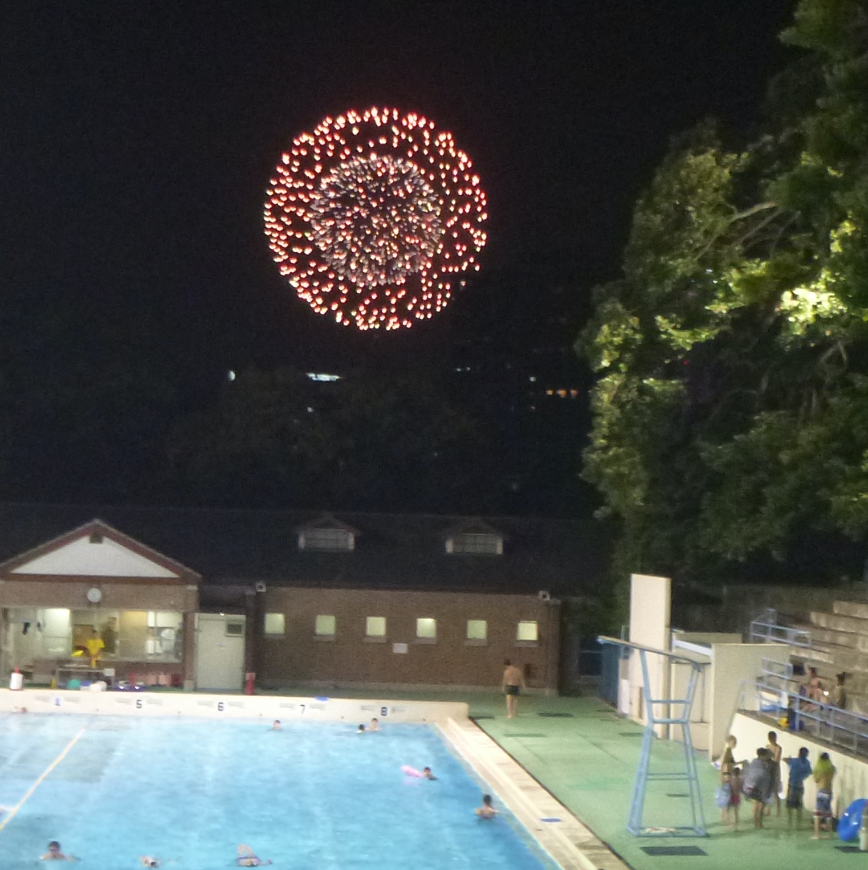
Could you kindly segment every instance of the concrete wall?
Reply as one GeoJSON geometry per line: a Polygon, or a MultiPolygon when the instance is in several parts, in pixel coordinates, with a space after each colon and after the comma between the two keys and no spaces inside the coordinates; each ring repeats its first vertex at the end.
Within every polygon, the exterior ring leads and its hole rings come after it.
{"type": "MultiPolygon", "coordinates": [[[[868,763],[833,750],[812,740],[803,732],[796,734],[785,729],[777,728],[767,721],[763,721],[738,713],[734,718],[730,731],[739,741],[734,755],[738,761],[755,757],[756,749],[768,744],[767,735],[770,730],[775,730],[783,750],[783,757],[795,757],[802,746],[809,747],[809,760],[814,766],[822,752],[828,752],[837,772],[833,785],[834,808],[838,818],[853,800],[868,797],[868,763]]],[[[815,804],[816,786],[811,777],[805,784],[805,807],[811,811],[815,804]]],[[[784,770],[784,782],[786,782],[786,770],[784,770]]]]}
{"type": "Polygon", "coordinates": [[[276,719],[283,721],[296,720],[347,721],[355,725],[368,722],[375,717],[385,724],[390,721],[415,722],[439,722],[450,718],[465,719],[468,714],[468,704],[460,702],[397,701],[373,698],[369,700],[266,696],[211,695],[195,693],[149,693],[31,690],[13,691],[3,688],[0,692],[0,712],[20,712],[25,709],[28,713],[129,715],[138,717],[169,716],[184,716],[202,718],[248,719],[259,718],[269,725],[276,719]]]}
{"type": "MultiPolygon", "coordinates": [[[[631,577],[630,619],[630,642],[661,650],[669,650],[671,630],[671,578],[634,574],[631,577]]],[[[639,655],[635,652],[631,654],[629,669],[630,678],[629,716],[640,722],[646,721],[643,687],[643,678],[639,655]]],[[[653,698],[665,698],[669,696],[669,661],[661,656],[647,654],[649,688],[653,698]]],[[[668,712],[662,704],[655,707],[655,715],[664,716],[668,712]]],[[[657,733],[660,737],[666,736],[666,726],[658,726],[657,733]]]]}
{"type": "MultiPolygon", "coordinates": [[[[791,650],[787,646],[775,644],[724,644],[712,644],[712,661],[710,679],[711,692],[708,746],[709,759],[722,754],[725,738],[730,732],[730,724],[738,703],[744,681],[753,681],[760,675],[763,658],[782,663],[789,662],[791,650]]],[[[755,698],[755,693],[751,693],[751,698],[755,698]]]]}
{"type": "Polygon", "coordinates": [[[258,681],[263,685],[403,685],[499,687],[505,658],[526,669],[528,687],[554,693],[558,686],[559,604],[542,602],[535,596],[316,589],[272,587],[257,597],[257,625],[251,627],[250,635],[255,638],[258,681]],[[261,620],[265,613],[284,613],[286,629],[285,636],[263,636],[261,620]],[[317,615],[334,615],[337,626],[333,640],[318,639],[313,635],[317,615]],[[516,641],[518,621],[537,621],[540,639],[534,646],[516,641]],[[364,637],[367,616],[386,617],[387,634],[384,642],[364,637]],[[437,642],[416,639],[416,617],[437,619],[437,642]],[[485,643],[466,640],[466,622],[471,619],[488,621],[488,637],[485,643]],[[395,644],[406,644],[406,652],[395,652],[395,644]]]}

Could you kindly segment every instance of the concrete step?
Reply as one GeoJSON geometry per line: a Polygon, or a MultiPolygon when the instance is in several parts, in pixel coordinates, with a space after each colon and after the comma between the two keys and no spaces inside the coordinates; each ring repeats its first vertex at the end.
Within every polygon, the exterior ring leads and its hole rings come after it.
{"type": "Polygon", "coordinates": [[[837,615],[854,617],[859,619],[868,620],[868,603],[851,601],[835,601],[833,604],[833,612],[837,615]]]}
{"type": "Polygon", "coordinates": [[[848,648],[860,652],[868,653],[868,633],[864,634],[827,628],[820,628],[815,626],[810,628],[812,643],[817,644],[820,649],[824,649],[829,645],[848,648]]]}
{"type": "Polygon", "coordinates": [[[868,620],[856,617],[824,612],[812,611],[810,614],[810,624],[819,628],[836,630],[854,633],[863,633],[868,634],[868,620]]]}

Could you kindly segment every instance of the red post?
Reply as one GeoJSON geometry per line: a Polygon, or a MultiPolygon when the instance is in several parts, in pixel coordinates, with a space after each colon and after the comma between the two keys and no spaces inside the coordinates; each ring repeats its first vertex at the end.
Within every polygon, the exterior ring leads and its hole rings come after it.
{"type": "Polygon", "coordinates": [[[245,689],[245,694],[250,695],[254,695],[255,680],[256,676],[255,672],[246,672],[245,689]]]}

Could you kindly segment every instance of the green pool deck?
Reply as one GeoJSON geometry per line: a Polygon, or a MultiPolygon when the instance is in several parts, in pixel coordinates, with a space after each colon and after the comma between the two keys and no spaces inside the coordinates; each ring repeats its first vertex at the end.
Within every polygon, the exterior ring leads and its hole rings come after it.
{"type": "MultiPolygon", "coordinates": [[[[766,828],[754,830],[749,806],[742,806],[738,831],[725,827],[713,799],[719,776],[701,753],[697,759],[708,837],[633,837],[625,829],[641,747],[642,727],[619,717],[601,701],[593,698],[545,697],[529,696],[520,698],[518,717],[507,720],[503,697],[493,693],[387,692],[384,697],[399,699],[459,700],[469,703],[471,717],[492,738],[634,870],[753,870],[790,870],[808,865],[828,870],[868,866],[868,854],[842,851],[837,846],[855,846],[836,839],[812,841],[811,814],[805,813],[800,831],[787,830],[786,811],[782,806],[781,817],[766,817],[766,828]],[[706,856],[652,856],[641,847],[697,846],[706,856]]],[[[686,782],[655,782],[646,797],[645,823],[660,827],[689,822],[689,802],[685,796],[686,782]]],[[[654,741],[652,769],[675,769],[683,758],[681,745],[668,741],[654,741]]],[[[371,692],[335,690],[331,694],[342,697],[371,697],[371,692]]]]}

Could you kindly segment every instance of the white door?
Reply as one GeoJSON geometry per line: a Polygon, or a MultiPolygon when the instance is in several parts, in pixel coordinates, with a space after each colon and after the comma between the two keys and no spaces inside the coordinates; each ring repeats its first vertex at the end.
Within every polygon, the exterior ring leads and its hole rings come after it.
{"type": "Polygon", "coordinates": [[[243,689],[245,638],[245,617],[240,615],[208,614],[196,614],[196,688],[200,690],[230,690],[237,691],[243,689]]]}

